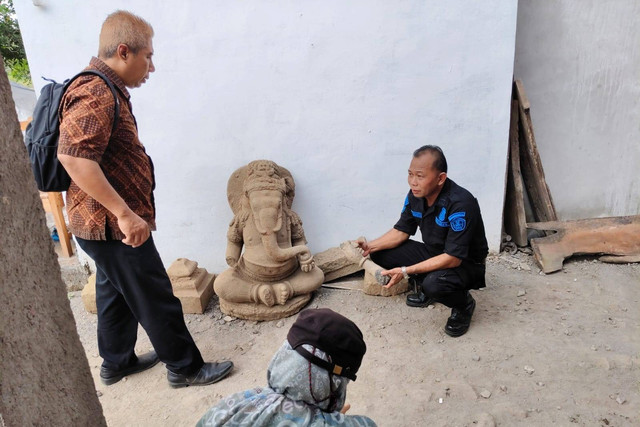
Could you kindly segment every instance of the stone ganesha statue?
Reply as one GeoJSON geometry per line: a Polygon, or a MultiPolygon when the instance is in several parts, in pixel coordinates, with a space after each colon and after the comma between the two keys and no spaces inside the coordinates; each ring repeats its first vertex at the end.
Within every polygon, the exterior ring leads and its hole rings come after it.
{"type": "Polygon", "coordinates": [[[228,200],[234,215],[228,230],[227,239],[226,261],[230,268],[221,273],[214,282],[214,289],[220,300],[220,307],[224,313],[242,318],[256,320],[270,320],[285,317],[296,313],[310,300],[313,291],[321,286],[324,280],[324,274],[316,265],[306,242],[301,219],[291,208],[295,192],[294,180],[288,170],[269,160],[256,160],[235,171],[230,178],[227,190],[228,200]]]}

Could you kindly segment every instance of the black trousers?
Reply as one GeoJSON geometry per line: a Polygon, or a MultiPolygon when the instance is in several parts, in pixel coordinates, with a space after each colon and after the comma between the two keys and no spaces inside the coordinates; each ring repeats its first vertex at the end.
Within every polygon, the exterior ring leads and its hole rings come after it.
{"type": "MultiPolygon", "coordinates": [[[[464,308],[467,303],[468,289],[477,289],[485,286],[485,264],[471,264],[463,262],[458,268],[438,270],[424,274],[415,275],[425,295],[449,307],[464,308]]],[[[424,244],[413,240],[407,240],[398,247],[371,253],[371,259],[377,264],[386,269],[416,264],[430,258],[429,254],[424,244]]]]}
{"type": "Polygon", "coordinates": [[[81,239],[76,237],[79,245],[96,263],[96,299],[98,314],[98,324],[97,331],[99,352],[105,368],[119,370],[129,366],[137,361],[134,349],[137,338],[138,322],[144,328],[159,358],[172,372],[189,375],[198,371],[204,362],[198,349],[185,324],[180,301],[173,294],[171,283],[151,236],[141,247],[133,248],[118,240],[98,241],[81,239]]]}

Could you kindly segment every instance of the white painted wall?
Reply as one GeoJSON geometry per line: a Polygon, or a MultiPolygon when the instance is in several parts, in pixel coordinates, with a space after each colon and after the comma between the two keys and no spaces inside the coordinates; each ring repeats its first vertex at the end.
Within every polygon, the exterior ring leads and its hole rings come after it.
{"type": "Polygon", "coordinates": [[[567,219],[640,214],[640,68],[640,3],[636,0],[568,0],[549,2],[519,0],[515,76],[523,80],[531,105],[531,114],[537,141],[548,184],[560,219],[567,219]]]}
{"type": "Polygon", "coordinates": [[[99,30],[106,14],[123,7],[146,18],[154,27],[156,72],[145,86],[131,93],[142,140],[155,162],[157,174],[158,231],[154,236],[166,265],[181,256],[195,260],[210,270],[223,270],[227,227],[232,215],[226,200],[226,184],[233,170],[259,157],[273,160],[291,170],[298,186],[294,209],[301,215],[312,252],[318,252],[360,235],[377,237],[395,224],[407,191],[406,172],[413,150],[427,142],[441,145],[448,157],[452,179],[471,190],[480,201],[491,249],[499,249],[517,7],[516,0],[400,1],[217,1],[163,2],[143,0],[101,2],[44,0],[44,7],[35,7],[30,0],[14,1],[33,75],[62,79],[80,70],[96,52],[99,30]]]}

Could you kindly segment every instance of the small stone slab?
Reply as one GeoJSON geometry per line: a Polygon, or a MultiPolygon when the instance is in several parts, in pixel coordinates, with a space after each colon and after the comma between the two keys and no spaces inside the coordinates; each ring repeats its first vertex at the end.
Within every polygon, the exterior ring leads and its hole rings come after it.
{"type": "Polygon", "coordinates": [[[380,285],[374,276],[365,271],[363,287],[362,290],[365,294],[375,296],[385,296],[383,297],[393,296],[404,293],[409,289],[409,284],[407,279],[403,279],[398,283],[390,288],[386,288],[380,285]]]}
{"type": "Polygon", "coordinates": [[[363,270],[361,266],[348,259],[343,250],[339,247],[335,247],[314,255],[314,260],[316,264],[325,274],[325,283],[354,273],[363,270]]]}
{"type": "Polygon", "coordinates": [[[224,313],[231,316],[247,320],[254,320],[263,321],[274,320],[288,317],[297,313],[311,300],[313,292],[292,298],[283,305],[275,305],[270,307],[262,304],[248,303],[235,303],[220,299],[220,310],[224,313]]]}

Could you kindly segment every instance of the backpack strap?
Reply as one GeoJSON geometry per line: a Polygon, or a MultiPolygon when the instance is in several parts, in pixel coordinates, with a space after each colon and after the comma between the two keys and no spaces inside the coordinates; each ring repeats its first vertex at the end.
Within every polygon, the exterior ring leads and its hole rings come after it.
{"type": "Polygon", "coordinates": [[[73,81],[74,81],[79,77],[85,75],[95,75],[99,77],[106,83],[113,95],[115,102],[115,108],[113,125],[111,130],[111,134],[113,134],[118,124],[120,112],[120,102],[115,87],[108,77],[101,72],[97,70],[86,70],[77,74],[63,83],[65,83],[64,91],[66,91],[73,81]]]}

